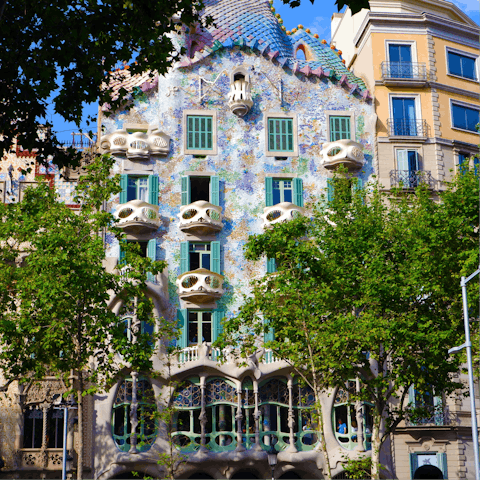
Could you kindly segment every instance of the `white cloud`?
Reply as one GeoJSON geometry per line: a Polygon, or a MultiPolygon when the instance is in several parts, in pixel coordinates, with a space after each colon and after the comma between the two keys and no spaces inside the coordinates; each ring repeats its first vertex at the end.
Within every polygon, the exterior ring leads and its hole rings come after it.
{"type": "Polygon", "coordinates": [[[313,24],[305,25],[305,28],[309,28],[312,33],[317,33],[321,39],[330,40],[330,19],[319,16],[314,18],[313,24]]]}

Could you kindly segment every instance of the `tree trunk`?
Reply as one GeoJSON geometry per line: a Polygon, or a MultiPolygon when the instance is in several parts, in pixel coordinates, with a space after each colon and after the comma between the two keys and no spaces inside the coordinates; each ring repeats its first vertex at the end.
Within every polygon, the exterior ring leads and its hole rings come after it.
{"type": "Polygon", "coordinates": [[[323,414],[323,410],[321,406],[320,402],[317,398],[316,405],[316,410],[318,418],[318,430],[320,434],[320,439],[321,449],[324,456],[325,464],[325,470],[323,473],[326,480],[331,480],[331,471],[328,452],[325,439],[324,425],[323,414]]]}
{"type": "Polygon", "coordinates": [[[379,415],[374,415],[373,421],[372,436],[371,440],[372,446],[372,453],[371,460],[372,458],[371,480],[379,480],[380,476],[380,450],[381,446],[380,433],[380,426],[382,417],[379,415]]]}
{"type": "Polygon", "coordinates": [[[78,370],[78,387],[77,391],[78,413],[78,449],[77,456],[78,454],[77,465],[77,480],[83,480],[83,459],[84,453],[83,430],[83,372],[78,370]]]}

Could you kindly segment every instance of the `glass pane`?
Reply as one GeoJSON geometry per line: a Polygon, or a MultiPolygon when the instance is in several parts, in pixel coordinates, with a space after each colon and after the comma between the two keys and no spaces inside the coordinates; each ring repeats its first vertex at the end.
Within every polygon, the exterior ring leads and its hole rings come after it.
{"type": "Polygon", "coordinates": [[[462,76],[466,78],[472,79],[476,79],[475,72],[475,61],[473,58],[469,57],[462,57],[461,59],[462,71],[462,76]]]}
{"type": "Polygon", "coordinates": [[[466,121],[467,127],[466,125],[467,130],[474,131],[476,131],[476,126],[479,122],[480,120],[479,115],[479,111],[477,110],[466,108],[466,121]]]}
{"type": "Polygon", "coordinates": [[[137,179],[138,191],[137,199],[144,201],[148,201],[148,181],[146,177],[140,177],[137,179]]]}
{"type": "Polygon", "coordinates": [[[198,313],[196,312],[189,312],[188,315],[189,315],[188,320],[188,336],[189,344],[195,345],[198,344],[198,313]]]}
{"type": "Polygon", "coordinates": [[[465,110],[464,108],[454,104],[453,103],[452,108],[453,126],[457,128],[466,129],[467,126],[466,121],[465,110]]]}
{"type": "Polygon", "coordinates": [[[211,342],[212,340],[212,331],[211,316],[212,316],[210,312],[203,312],[202,317],[202,341],[207,342],[211,342]]]}

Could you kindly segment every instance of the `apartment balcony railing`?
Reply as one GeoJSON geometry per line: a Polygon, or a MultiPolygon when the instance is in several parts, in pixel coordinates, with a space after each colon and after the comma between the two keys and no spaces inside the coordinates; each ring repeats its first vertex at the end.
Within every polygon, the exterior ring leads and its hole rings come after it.
{"type": "Polygon", "coordinates": [[[180,299],[200,304],[204,304],[213,302],[218,299],[223,295],[223,276],[221,275],[206,269],[201,268],[184,273],[177,278],[176,282],[180,299]]]}
{"type": "Polygon", "coordinates": [[[261,217],[263,220],[263,228],[270,228],[275,224],[280,223],[291,220],[296,217],[304,214],[304,208],[289,202],[284,202],[268,207],[264,208],[264,212],[261,217]]]}
{"type": "Polygon", "coordinates": [[[181,207],[178,216],[180,220],[180,230],[198,235],[204,235],[213,234],[220,231],[223,227],[222,218],[222,208],[205,201],[200,200],[181,207]]]}
{"type": "Polygon", "coordinates": [[[382,79],[385,81],[391,80],[414,81],[426,82],[428,78],[427,74],[426,63],[398,62],[382,62],[381,66],[382,72],[382,79]]]}
{"type": "Polygon", "coordinates": [[[50,470],[61,470],[62,466],[63,451],[62,447],[57,449],[51,448],[44,450],[38,448],[36,449],[22,449],[16,452],[17,464],[20,469],[34,469],[34,470],[47,468],[50,470]]]}
{"type": "Polygon", "coordinates": [[[432,176],[430,171],[420,171],[398,170],[391,170],[390,173],[390,184],[391,188],[396,187],[407,189],[411,188],[415,188],[422,184],[426,184],[430,188],[434,188],[436,182],[432,176]]]}
{"type": "Polygon", "coordinates": [[[209,360],[214,361],[218,361],[219,359],[227,356],[229,352],[222,351],[221,349],[213,347],[209,345],[207,349],[203,349],[197,345],[184,348],[178,353],[178,359],[179,363],[186,363],[193,362],[207,358],[209,360]]]}
{"type": "Polygon", "coordinates": [[[455,424],[457,423],[456,415],[450,413],[448,406],[443,407],[441,406],[432,406],[430,407],[425,407],[423,412],[415,414],[407,415],[405,422],[405,426],[445,426],[455,424]]]}
{"type": "Polygon", "coordinates": [[[115,215],[119,220],[118,225],[125,233],[134,234],[148,233],[156,230],[160,227],[159,207],[140,200],[133,200],[121,205],[118,211],[115,215]]]}
{"type": "Polygon", "coordinates": [[[393,119],[391,118],[387,120],[388,133],[389,137],[428,137],[428,126],[426,120],[393,119]]]}

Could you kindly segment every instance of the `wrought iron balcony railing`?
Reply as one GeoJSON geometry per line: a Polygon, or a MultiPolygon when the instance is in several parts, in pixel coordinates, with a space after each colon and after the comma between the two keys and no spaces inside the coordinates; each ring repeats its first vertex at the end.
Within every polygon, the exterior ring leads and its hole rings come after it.
{"type": "Polygon", "coordinates": [[[382,70],[382,79],[385,80],[395,79],[421,81],[427,81],[427,71],[425,63],[399,62],[382,62],[381,66],[382,70]]]}
{"type": "Polygon", "coordinates": [[[435,181],[432,176],[430,171],[420,171],[398,170],[391,170],[390,173],[390,183],[391,187],[410,188],[415,188],[421,184],[427,184],[429,188],[435,188],[435,181]]]}
{"type": "Polygon", "coordinates": [[[406,426],[443,426],[455,424],[458,420],[455,415],[450,412],[448,406],[432,406],[430,407],[425,407],[423,413],[413,413],[406,416],[405,423],[406,426]]]}
{"type": "Polygon", "coordinates": [[[388,134],[391,137],[401,136],[414,137],[428,137],[428,126],[426,120],[393,119],[391,118],[387,120],[388,134]]]}

